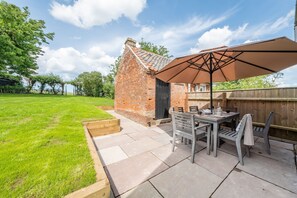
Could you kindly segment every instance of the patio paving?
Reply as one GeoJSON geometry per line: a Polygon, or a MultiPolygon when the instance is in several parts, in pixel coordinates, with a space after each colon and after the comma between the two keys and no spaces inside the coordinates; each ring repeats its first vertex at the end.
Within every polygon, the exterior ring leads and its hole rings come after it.
{"type": "Polygon", "coordinates": [[[111,183],[112,193],[111,197],[157,197],[262,197],[297,197],[297,179],[294,146],[290,144],[271,140],[271,155],[266,154],[262,147],[263,142],[261,138],[257,139],[254,147],[252,148],[250,157],[244,157],[244,166],[239,165],[235,146],[228,144],[224,144],[220,147],[216,158],[211,155],[206,154],[206,143],[199,141],[196,151],[195,159],[195,163],[190,163],[190,156],[191,146],[178,142],[174,152],[171,151],[172,147],[172,127],[170,123],[160,125],[148,128],[117,114],[113,111],[107,111],[112,115],[120,119],[122,129],[120,133],[97,138],[93,139],[98,149],[98,153],[103,161],[104,167],[111,183]]]}

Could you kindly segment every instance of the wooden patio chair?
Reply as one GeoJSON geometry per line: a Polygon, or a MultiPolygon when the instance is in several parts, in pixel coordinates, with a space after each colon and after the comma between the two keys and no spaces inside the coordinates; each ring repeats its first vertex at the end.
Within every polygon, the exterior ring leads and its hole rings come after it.
{"type": "Polygon", "coordinates": [[[181,112],[185,112],[184,111],[183,107],[173,107],[173,111],[181,112]]]}
{"type": "Polygon", "coordinates": [[[189,106],[189,112],[196,113],[198,113],[198,106],[189,106]]]}
{"type": "Polygon", "coordinates": [[[264,147],[266,148],[264,148],[269,155],[271,154],[270,150],[269,133],[269,129],[272,122],[274,116],[274,112],[270,112],[270,113],[267,119],[264,127],[258,126],[253,126],[253,127],[254,136],[262,137],[264,140],[264,147]]]}
{"type": "MultiPolygon", "coordinates": [[[[248,114],[244,115],[237,127],[236,130],[232,130],[231,128],[223,127],[219,130],[218,137],[218,142],[222,139],[228,140],[234,142],[235,142],[237,150],[239,160],[241,165],[244,165],[243,161],[243,157],[241,148],[242,144],[241,144],[244,131],[246,124],[247,119],[247,115],[248,114]]],[[[249,151],[247,147],[246,146],[246,150],[249,157],[249,151]]]]}
{"type": "MultiPolygon", "coordinates": [[[[237,124],[235,119],[233,119],[227,122],[222,123],[222,124],[220,125],[229,127],[233,130],[237,129],[236,128],[236,124],[237,124]]],[[[228,112],[238,112],[237,108],[235,107],[222,107],[222,110],[228,112]]]]}
{"type": "Polygon", "coordinates": [[[201,124],[197,127],[195,127],[194,116],[194,115],[187,113],[173,112],[172,116],[173,130],[173,143],[172,152],[174,152],[175,145],[176,141],[176,136],[179,136],[186,139],[191,140],[192,144],[191,161],[193,163],[194,163],[194,159],[196,146],[196,140],[202,138],[206,136],[207,138],[207,154],[211,153],[210,152],[209,148],[210,144],[210,124],[201,124]]]}

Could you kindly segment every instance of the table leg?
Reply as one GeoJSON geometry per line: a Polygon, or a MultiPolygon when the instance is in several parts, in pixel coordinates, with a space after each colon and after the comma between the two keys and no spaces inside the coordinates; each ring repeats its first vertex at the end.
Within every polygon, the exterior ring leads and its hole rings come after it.
{"type": "Polygon", "coordinates": [[[213,135],[214,139],[213,144],[213,151],[214,157],[217,157],[217,145],[218,141],[217,143],[218,131],[218,125],[219,124],[215,123],[213,125],[213,135]]]}

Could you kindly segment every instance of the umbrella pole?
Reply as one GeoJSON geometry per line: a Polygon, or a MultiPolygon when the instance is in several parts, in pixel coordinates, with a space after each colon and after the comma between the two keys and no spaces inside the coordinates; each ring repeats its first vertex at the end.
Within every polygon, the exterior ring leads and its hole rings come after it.
{"type": "Polygon", "coordinates": [[[212,87],[213,83],[212,76],[213,70],[212,66],[213,68],[212,57],[212,53],[210,53],[210,105],[211,113],[213,113],[213,94],[212,96],[213,92],[212,87]]]}

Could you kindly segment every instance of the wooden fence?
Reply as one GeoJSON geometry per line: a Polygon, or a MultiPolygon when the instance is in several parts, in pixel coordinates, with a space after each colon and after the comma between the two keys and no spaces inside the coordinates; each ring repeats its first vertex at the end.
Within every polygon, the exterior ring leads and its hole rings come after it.
{"type": "MultiPolygon", "coordinates": [[[[280,88],[260,89],[242,90],[224,91],[220,91],[214,92],[213,96],[214,100],[214,107],[216,108],[219,102],[222,107],[236,108],[240,112],[241,116],[247,113],[253,114],[253,120],[254,124],[259,125],[264,125],[270,111],[276,112],[274,118],[270,131],[270,135],[276,138],[280,139],[284,141],[297,141],[297,87],[292,87],[290,88],[280,88]]],[[[209,92],[187,92],[187,106],[196,105],[200,108],[209,108],[209,92]]]]}

